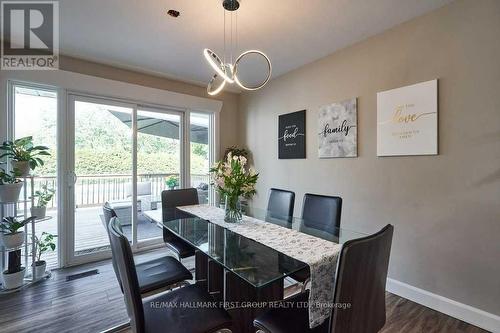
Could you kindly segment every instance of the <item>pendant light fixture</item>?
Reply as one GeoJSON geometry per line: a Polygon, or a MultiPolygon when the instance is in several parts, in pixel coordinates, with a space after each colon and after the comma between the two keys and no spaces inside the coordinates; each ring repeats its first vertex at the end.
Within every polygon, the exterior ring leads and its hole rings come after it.
{"type": "Polygon", "coordinates": [[[257,50],[248,50],[239,55],[233,63],[233,50],[238,47],[237,24],[237,11],[240,6],[239,0],[223,0],[224,16],[224,51],[222,60],[213,50],[207,48],[202,51],[205,58],[215,72],[207,87],[207,91],[209,95],[215,95],[222,91],[227,83],[231,84],[235,83],[244,90],[257,90],[263,87],[269,80],[271,76],[272,68],[270,59],[262,52],[257,50]],[[238,69],[243,59],[251,55],[263,57],[267,65],[267,77],[255,86],[249,86],[242,83],[238,78],[238,69]],[[228,59],[226,61],[226,12],[230,15],[230,31],[228,59]],[[234,34],[235,38],[233,43],[233,13],[234,15],[234,24],[235,30],[234,34]]]}

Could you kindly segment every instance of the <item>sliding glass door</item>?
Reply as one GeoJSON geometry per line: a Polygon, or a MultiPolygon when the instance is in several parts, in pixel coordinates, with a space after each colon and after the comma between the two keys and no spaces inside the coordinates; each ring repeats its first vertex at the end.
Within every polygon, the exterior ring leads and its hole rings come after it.
{"type": "Polygon", "coordinates": [[[144,211],[161,208],[161,192],[166,189],[174,189],[182,187],[184,180],[182,173],[182,154],[183,142],[182,138],[183,114],[179,112],[154,108],[138,107],[136,122],[137,134],[137,204],[138,209],[137,220],[137,242],[145,245],[153,243],[162,238],[162,230],[144,215],[144,211]]]}
{"type": "Polygon", "coordinates": [[[84,262],[109,256],[109,242],[102,207],[107,205],[114,209],[121,223],[123,230],[134,250],[149,246],[153,246],[162,242],[162,230],[146,217],[144,212],[161,208],[161,192],[166,189],[182,188],[189,182],[186,178],[184,153],[186,138],[184,129],[185,123],[185,111],[153,107],[102,98],[68,95],[69,113],[68,121],[71,134],[68,138],[69,155],[69,226],[68,230],[70,264],[84,262]]]}
{"type": "Polygon", "coordinates": [[[69,132],[67,150],[69,159],[68,186],[69,191],[68,232],[69,260],[76,263],[89,260],[103,256],[109,251],[109,242],[102,208],[105,203],[113,206],[119,216],[126,233],[130,238],[134,218],[133,201],[133,132],[132,127],[135,110],[134,105],[101,99],[69,95],[69,132]]]}
{"type": "Polygon", "coordinates": [[[58,251],[49,253],[45,258],[51,267],[73,265],[110,257],[110,247],[102,208],[106,203],[115,210],[134,251],[162,245],[162,230],[149,220],[143,212],[161,208],[161,194],[162,190],[192,187],[197,189],[200,203],[213,203],[214,195],[209,179],[209,167],[213,164],[216,152],[216,129],[217,115],[209,112],[158,105],[67,91],[62,87],[48,86],[23,82],[9,81],[8,86],[9,105],[8,109],[9,129],[7,136],[11,140],[25,136],[32,136],[35,144],[49,146],[51,155],[45,159],[45,165],[36,169],[34,175],[34,189],[55,190],[55,195],[47,204],[47,218],[37,223],[37,233],[48,232],[58,236],[58,251]]]}

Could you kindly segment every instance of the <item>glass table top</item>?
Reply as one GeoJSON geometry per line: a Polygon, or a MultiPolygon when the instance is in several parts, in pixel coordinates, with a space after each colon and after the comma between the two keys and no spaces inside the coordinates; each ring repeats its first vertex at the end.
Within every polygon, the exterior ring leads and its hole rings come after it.
{"type": "MultiPolygon", "coordinates": [[[[161,209],[144,212],[148,217],[186,241],[220,264],[226,269],[231,271],[254,286],[258,288],[283,278],[308,267],[304,262],[295,259],[265,245],[229,230],[219,225],[197,217],[189,217],[186,213],[185,218],[163,221],[161,209]]],[[[342,228],[330,228],[327,232],[315,228],[316,223],[299,218],[274,215],[263,209],[246,207],[244,214],[285,228],[293,229],[306,234],[336,243],[342,244],[349,240],[366,236],[366,234],[342,228]]]]}

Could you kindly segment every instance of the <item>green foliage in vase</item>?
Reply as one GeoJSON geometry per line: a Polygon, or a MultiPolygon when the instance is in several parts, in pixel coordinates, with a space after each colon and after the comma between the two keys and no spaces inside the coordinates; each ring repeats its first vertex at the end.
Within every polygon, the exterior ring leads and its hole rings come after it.
{"type": "Polygon", "coordinates": [[[216,189],[222,196],[226,196],[230,198],[237,198],[241,196],[249,198],[255,194],[256,192],[255,186],[258,179],[259,174],[252,169],[246,169],[245,166],[248,160],[243,156],[233,156],[231,152],[229,152],[226,159],[216,163],[210,170],[212,177],[212,185],[216,185],[216,189]]]}

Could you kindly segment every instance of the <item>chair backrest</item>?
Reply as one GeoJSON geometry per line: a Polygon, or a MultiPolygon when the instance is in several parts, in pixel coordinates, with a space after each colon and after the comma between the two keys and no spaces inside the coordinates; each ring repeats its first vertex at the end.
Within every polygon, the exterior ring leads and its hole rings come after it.
{"type": "Polygon", "coordinates": [[[127,311],[130,319],[130,324],[133,332],[138,333],[145,333],[145,326],[144,311],[141,298],[139,285],[133,257],[129,242],[121,231],[119,220],[114,216],[110,221],[108,226],[111,242],[112,256],[116,261],[119,274],[122,284],[127,311]]]}
{"type": "Polygon", "coordinates": [[[179,214],[180,214],[176,208],[180,206],[195,205],[199,204],[198,193],[195,188],[188,188],[186,189],[166,190],[162,191],[161,198],[162,196],[162,213],[163,221],[167,221],[179,218],[179,214]]]}
{"type": "Polygon", "coordinates": [[[347,241],[343,246],[338,261],[336,277],[334,302],[338,305],[333,308],[330,323],[330,333],[353,333],[357,332],[372,333],[378,332],[384,325],[386,320],[385,305],[385,291],[389,260],[394,227],[389,224],[380,231],[367,237],[347,241]],[[351,304],[348,308],[341,308],[341,304],[351,304]]]}
{"type": "Polygon", "coordinates": [[[106,227],[106,229],[109,224],[109,220],[110,221],[112,217],[117,217],[117,215],[114,209],[113,210],[107,201],[103,206],[103,211],[106,227]]]}
{"type": "MultiPolygon", "coordinates": [[[[175,207],[190,205],[194,205],[199,204],[198,191],[194,188],[188,188],[186,189],[166,190],[162,191],[161,197],[162,199],[162,219],[164,222],[180,218],[189,217],[189,214],[178,211],[175,207]]],[[[175,238],[172,233],[165,228],[161,228],[163,229],[163,238],[164,242],[167,242],[173,238],[175,238]]]]}
{"type": "Polygon", "coordinates": [[[327,232],[336,236],[339,236],[338,228],[340,228],[342,203],[342,198],[334,196],[329,196],[306,193],[303,200],[302,215],[303,222],[306,227],[312,228],[327,232]]]}
{"type": "Polygon", "coordinates": [[[291,220],[293,216],[295,197],[295,193],[291,191],[283,190],[274,188],[270,188],[267,210],[267,217],[274,218],[291,220]]]}
{"type": "MultiPolygon", "coordinates": [[[[111,237],[110,232],[108,227],[110,222],[112,218],[116,218],[117,216],[115,211],[110,206],[108,202],[106,202],[103,207],[103,211],[106,229],[108,236],[110,244],[111,244],[111,237]]],[[[116,262],[114,256],[112,256],[112,266],[119,284],[122,291],[123,293],[123,289],[116,262]]],[[[121,225],[119,225],[120,230],[121,232],[121,225]]]]}

